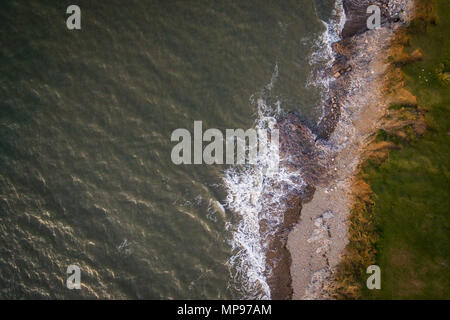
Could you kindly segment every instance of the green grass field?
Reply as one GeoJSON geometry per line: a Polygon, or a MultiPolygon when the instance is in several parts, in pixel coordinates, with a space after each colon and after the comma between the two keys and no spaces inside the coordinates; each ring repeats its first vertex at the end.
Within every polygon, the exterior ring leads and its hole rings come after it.
{"type": "MultiPolygon", "coordinates": [[[[400,150],[391,151],[387,160],[380,165],[367,163],[363,170],[372,189],[375,194],[373,210],[376,228],[379,238],[376,244],[377,253],[376,260],[381,269],[382,286],[381,290],[368,290],[365,285],[366,274],[361,280],[361,299],[450,299],[450,174],[449,170],[450,148],[450,11],[450,2],[446,0],[435,0],[432,12],[437,16],[435,23],[414,22],[407,30],[412,39],[407,50],[421,49],[424,55],[423,60],[402,67],[406,76],[406,88],[418,97],[419,106],[427,110],[426,118],[429,128],[423,136],[417,139],[391,141],[402,146],[400,150]]],[[[378,138],[389,140],[389,135],[379,133],[378,138]]]]}

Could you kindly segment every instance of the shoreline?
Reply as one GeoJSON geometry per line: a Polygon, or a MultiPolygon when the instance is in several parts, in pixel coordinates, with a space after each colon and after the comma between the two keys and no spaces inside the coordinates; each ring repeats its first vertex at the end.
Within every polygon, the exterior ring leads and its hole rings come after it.
{"type": "Polygon", "coordinates": [[[342,32],[342,40],[333,44],[335,59],[332,67],[328,71],[335,79],[330,86],[330,99],[325,105],[324,117],[318,126],[318,137],[332,147],[331,160],[323,179],[318,179],[314,185],[315,192],[296,206],[297,222],[293,221],[291,213],[284,226],[288,231],[285,247],[290,255],[283,254],[279,270],[275,270],[271,287],[273,299],[328,299],[332,297],[329,289],[333,284],[336,271],[348,242],[349,213],[353,204],[352,185],[365,148],[378,127],[381,119],[388,106],[388,102],[383,92],[389,65],[386,52],[390,50],[395,31],[410,21],[413,9],[413,1],[397,1],[388,5],[381,1],[376,1],[382,9],[382,28],[378,30],[369,30],[365,27],[366,17],[365,9],[374,1],[347,1],[343,0],[346,19],[342,32]],[[287,264],[290,272],[286,273],[287,264]],[[287,281],[290,289],[286,289],[287,281]]]}

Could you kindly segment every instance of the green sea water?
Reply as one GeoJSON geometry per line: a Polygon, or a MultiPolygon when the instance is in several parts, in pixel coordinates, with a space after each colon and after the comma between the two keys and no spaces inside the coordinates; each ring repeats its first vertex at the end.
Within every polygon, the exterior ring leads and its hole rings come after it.
{"type": "Polygon", "coordinates": [[[287,0],[196,1],[116,0],[87,1],[3,0],[0,7],[0,298],[22,298],[215,299],[244,298],[248,295],[245,279],[232,279],[230,231],[238,218],[224,204],[227,195],[223,185],[225,165],[173,165],[170,155],[174,144],[170,140],[171,133],[179,127],[193,131],[193,121],[201,120],[205,129],[252,128],[257,114],[256,98],[262,98],[267,105],[279,105],[284,110],[293,110],[312,125],[320,118],[320,87],[307,85],[315,66],[310,63],[317,39],[325,31],[322,21],[330,18],[335,1],[287,0]],[[76,3],[81,9],[81,30],[68,30],[66,26],[66,7],[76,3]],[[66,289],[67,267],[73,263],[81,268],[81,290],[66,289]]]}

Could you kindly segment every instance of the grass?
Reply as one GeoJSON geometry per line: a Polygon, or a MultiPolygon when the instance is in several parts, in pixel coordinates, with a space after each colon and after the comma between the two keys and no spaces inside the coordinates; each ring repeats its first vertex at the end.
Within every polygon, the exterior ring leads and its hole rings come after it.
{"type": "MultiPolygon", "coordinates": [[[[369,163],[364,168],[365,177],[374,194],[373,212],[375,228],[380,236],[375,243],[376,252],[376,264],[380,266],[382,274],[382,290],[368,290],[365,286],[365,276],[362,280],[361,298],[372,299],[450,299],[450,174],[449,170],[450,150],[450,86],[445,76],[450,66],[450,43],[448,39],[450,12],[450,3],[445,0],[433,1],[433,10],[437,17],[427,21],[418,18],[409,29],[411,51],[415,48],[421,48],[424,55],[423,60],[402,67],[406,80],[406,86],[418,99],[419,105],[427,110],[426,119],[429,129],[420,139],[403,141],[384,132],[377,137],[392,142],[401,146],[401,150],[391,150],[388,159],[379,165],[369,163]]],[[[392,106],[393,110],[399,106],[392,106]]]]}
{"type": "MultiPolygon", "coordinates": [[[[405,76],[406,88],[416,96],[420,107],[426,110],[427,131],[417,138],[410,126],[402,127],[402,135],[379,130],[375,139],[377,143],[386,141],[397,146],[389,151],[387,158],[377,161],[369,158],[361,167],[361,183],[368,184],[357,200],[351,216],[349,234],[350,242],[347,248],[347,255],[340,267],[337,277],[341,287],[337,294],[342,298],[385,299],[450,299],[450,174],[449,170],[450,150],[450,85],[449,81],[450,61],[450,44],[448,37],[450,30],[450,2],[446,0],[420,0],[424,12],[411,25],[406,32],[411,39],[405,49],[410,53],[418,47],[423,51],[423,60],[401,66],[405,76]],[[381,290],[367,290],[365,268],[374,263],[381,267],[381,290]]],[[[406,117],[412,106],[392,105],[390,110],[407,110],[401,117],[406,117]]]]}

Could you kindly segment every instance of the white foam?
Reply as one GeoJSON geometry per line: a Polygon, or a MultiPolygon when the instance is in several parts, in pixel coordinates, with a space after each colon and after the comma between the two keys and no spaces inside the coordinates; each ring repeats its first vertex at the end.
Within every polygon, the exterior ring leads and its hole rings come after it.
{"type": "Polygon", "coordinates": [[[346,19],[345,12],[343,5],[343,0],[336,0],[331,20],[329,22],[321,21],[325,27],[324,31],[313,44],[313,51],[310,57],[309,63],[313,66],[319,66],[312,71],[308,80],[307,85],[317,87],[321,89],[322,99],[324,100],[328,98],[330,83],[335,79],[326,73],[324,69],[332,66],[335,60],[335,56],[332,48],[332,44],[341,40],[341,34],[345,24],[346,19]]]}
{"type": "MultiPolygon", "coordinates": [[[[232,277],[239,286],[244,284],[242,291],[243,297],[253,299],[270,299],[270,290],[266,279],[271,270],[266,270],[266,250],[268,243],[267,238],[276,231],[277,227],[282,221],[282,216],[286,208],[285,200],[287,195],[304,187],[303,181],[299,172],[294,172],[278,164],[277,160],[278,150],[268,147],[264,154],[259,154],[257,164],[253,166],[243,166],[228,168],[225,173],[225,185],[227,192],[226,206],[238,215],[239,221],[236,225],[227,224],[228,229],[232,231],[231,243],[233,254],[229,261],[232,277]],[[260,229],[260,223],[264,220],[268,221],[267,231],[263,234],[260,229]],[[278,170],[270,170],[274,165],[279,166],[278,170]]],[[[278,103],[273,108],[266,105],[261,98],[258,102],[258,117],[255,125],[257,130],[271,130],[276,123],[276,114],[281,108],[278,103]]]]}

